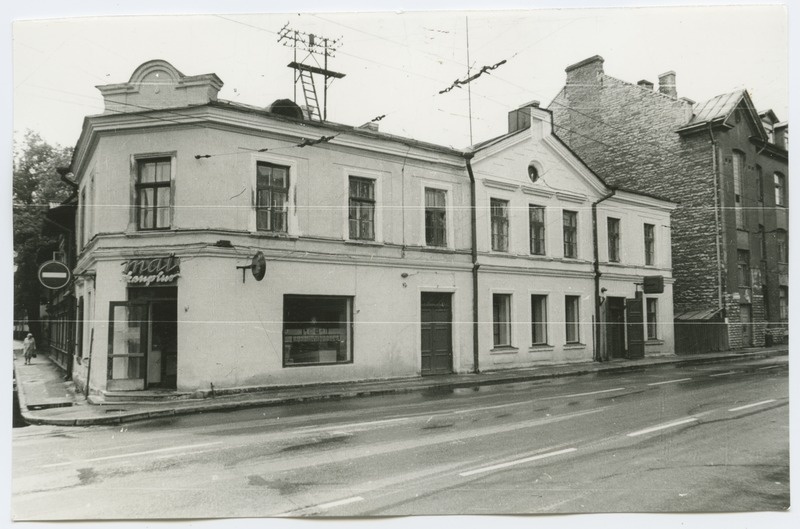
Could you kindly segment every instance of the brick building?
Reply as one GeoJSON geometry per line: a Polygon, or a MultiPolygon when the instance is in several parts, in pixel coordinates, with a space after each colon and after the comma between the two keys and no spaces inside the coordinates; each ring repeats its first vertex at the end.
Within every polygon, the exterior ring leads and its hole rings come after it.
{"type": "Polygon", "coordinates": [[[788,126],[771,111],[757,112],[747,91],[739,90],[699,103],[677,95],[675,71],[659,75],[659,87],[646,80],[633,84],[604,74],[603,57],[595,56],[566,67],[566,84],[551,103],[557,134],[601,177],[611,184],[662,196],[681,204],[672,214],[672,243],[677,352],[685,352],[757,346],[788,340],[788,126]]]}

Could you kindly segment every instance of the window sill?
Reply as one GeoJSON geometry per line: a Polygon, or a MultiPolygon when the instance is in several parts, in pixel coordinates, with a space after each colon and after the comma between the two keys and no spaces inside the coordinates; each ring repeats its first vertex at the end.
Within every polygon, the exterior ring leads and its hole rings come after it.
{"type": "Polygon", "coordinates": [[[584,349],[586,346],[586,344],[580,343],[568,343],[563,346],[563,350],[569,350],[584,349]]]}
{"type": "Polygon", "coordinates": [[[649,339],[645,342],[645,346],[652,346],[663,345],[664,341],[660,339],[649,339]]]}
{"type": "Polygon", "coordinates": [[[555,347],[553,345],[545,344],[536,344],[529,347],[528,352],[532,353],[553,351],[555,347]]]}
{"type": "Polygon", "coordinates": [[[298,236],[285,233],[278,232],[260,231],[250,231],[250,236],[258,238],[273,239],[298,240],[298,236]]]}
{"type": "Polygon", "coordinates": [[[509,346],[499,346],[490,350],[490,354],[496,355],[497,354],[516,354],[520,351],[517,347],[509,346]]]}
{"type": "Polygon", "coordinates": [[[379,241],[371,240],[348,239],[344,239],[344,243],[357,246],[376,247],[383,247],[384,243],[379,241]]]}
{"type": "Polygon", "coordinates": [[[449,246],[431,246],[425,245],[420,247],[420,250],[428,252],[439,253],[452,253],[455,249],[449,246]]]}

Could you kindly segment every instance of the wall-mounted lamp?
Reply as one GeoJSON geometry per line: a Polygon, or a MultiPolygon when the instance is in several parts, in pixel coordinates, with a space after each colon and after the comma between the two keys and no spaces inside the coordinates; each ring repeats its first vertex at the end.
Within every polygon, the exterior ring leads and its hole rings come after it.
{"type": "Polygon", "coordinates": [[[606,287],[602,287],[600,290],[600,305],[602,306],[606,298],[605,295],[608,289],[606,287]]]}

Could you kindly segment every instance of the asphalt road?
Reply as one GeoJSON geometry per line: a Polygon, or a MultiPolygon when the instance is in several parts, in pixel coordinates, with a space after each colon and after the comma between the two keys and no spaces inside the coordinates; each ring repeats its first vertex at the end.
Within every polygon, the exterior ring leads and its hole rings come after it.
{"type": "Polygon", "coordinates": [[[788,357],[778,357],[758,361],[688,367],[664,367],[613,375],[597,375],[403,395],[357,399],[171,418],[113,427],[66,428],[35,426],[13,430],[12,513],[15,520],[185,518],[289,516],[353,516],[376,515],[626,512],[698,512],[783,510],[789,507],[789,456],[788,357]]]}

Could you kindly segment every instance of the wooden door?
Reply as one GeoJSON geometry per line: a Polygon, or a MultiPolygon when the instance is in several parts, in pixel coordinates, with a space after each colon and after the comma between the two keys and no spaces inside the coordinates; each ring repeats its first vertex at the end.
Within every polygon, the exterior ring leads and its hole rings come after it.
{"type": "Polygon", "coordinates": [[[452,372],[452,320],[451,293],[421,293],[421,375],[447,374],[452,372]]]}

